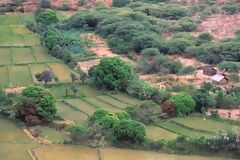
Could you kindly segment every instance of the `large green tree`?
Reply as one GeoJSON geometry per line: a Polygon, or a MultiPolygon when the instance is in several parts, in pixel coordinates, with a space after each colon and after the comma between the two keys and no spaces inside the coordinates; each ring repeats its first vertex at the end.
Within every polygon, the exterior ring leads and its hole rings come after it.
{"type": "Polygon", "coordinates": [[[28,86],[27,88],[23,90],[22,95],[21,93],[22,98],[18,104],[17,105],[17,113],[18,117],[28,123],[33,124],[32,122],[27,122],[33,120],[29,117],[36,117],[43,122],[49,122],[53,121],[54,118],[57,110],[55,104],[55,99],[48,89],[45,89],[38,86],[28,86]]]}
{"type": "Polygon", "coordinates": [[[59,19],[57,15],[56,11],[48,9],[49,10],[46,10],[37,14],[36,17],[36,22],[39,23],[46,25],[51,25],[49,24],[55,23],[59,21],[59,19]]]}
{"type": "Polygon", "coordinates": [[[196,105],[196,103],[190,95],[184,92],[180,92],[178,93],[171,98],[170,100],[173,104],[176,109],[177,113],[177,115],[181,116],[185,116],[191,112],[192,111],[193,111],[196,105]]]}
{"type": "Polygon", "coordinates": [[[116,89],[121,90],[125,90],[126,88],[129,84],[133,77],[133,72],[130,66],[128,65],[122,60],[118,58],[114,58],[110,57],[112,58],[105,58],[101,59],[100,64],[96,66],[91,67],[89,71],[89,74],[90,82],[94,85],[100,88],[105,88],[110,90],[114,90],[116,89]]]}

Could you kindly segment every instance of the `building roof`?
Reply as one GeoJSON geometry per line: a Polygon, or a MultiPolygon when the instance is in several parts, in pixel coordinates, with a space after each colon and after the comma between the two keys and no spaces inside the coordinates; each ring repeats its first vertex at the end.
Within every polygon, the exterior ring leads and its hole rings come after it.
{"type": "Polygon", "coordinates": [[[211,80],[218,82],[220,82],[225,78],[227,78],[225,76],[220,74],[217,74],[213,76],[212,75],[211,80]]]}

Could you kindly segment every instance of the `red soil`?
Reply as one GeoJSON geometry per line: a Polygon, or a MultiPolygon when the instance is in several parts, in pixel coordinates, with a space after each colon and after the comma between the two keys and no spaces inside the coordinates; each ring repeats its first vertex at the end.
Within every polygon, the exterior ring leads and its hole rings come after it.
{"type": "MultiPolygon", "coordinates": [[[[218,109],[218,114],[219,112],[220,117],[228,119],[229,117],[229,113],[231,113],[231,115],[230,119],[240,121],[240,109],[218,109]]],[[[209,115],[210,115],[210,110],[206,113],[209,115]]]]}

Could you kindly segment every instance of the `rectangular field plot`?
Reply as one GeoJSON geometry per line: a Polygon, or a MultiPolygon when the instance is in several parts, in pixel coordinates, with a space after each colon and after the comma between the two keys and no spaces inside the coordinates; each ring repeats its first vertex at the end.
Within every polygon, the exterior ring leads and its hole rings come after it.
{"type": "Polygon", "coordinates": [[[23,24],[33,23],[35,20],[35,15],[33,14],[22,14],[21,17],[20,22],[18,23],[23,24]]]}
{"type": "Polygon", "coordinates": [[[12,63],[11,52],[11,48],[0,48],[0,65],[11,65],[12,63]]]}
{"type": "Polygon", "coordinates": [[[13,28],[8,25],[0,25],[0,35],[8,35],[13,34],[12,29],[13,28]]]}
{"type": "Polygon", "coordinates": [[[25,86],[29,85],[33,83],[32,77],[29,70],[28,66],[11,66],[13,67],[9,67],[10,76],[11,82],[11,84],[16,85],[25,86]]]}
{"type": "Polygon", "coordinates": [[[11,14],[7,15],[1,15],[0,18],[0,24],[3,25],[4,25],[19,24],[20,22],[21,16],[19,15],[14,14],[11,14]]]}
{"type": "Polygon", "coordinates": [[[165,140],[175,139],[177,136],[177,134],[164,129],[156,126],[148,126],[146,127],[147,133],[147,138],[154,140],[167,139],[165,140]]]}
{"type": "Polygon", "coordinates": [[[80,85],[80,89],[79,89],[82,94],[86,97],[90,97],[88,98],[93,97],[99,96],[103,94],[103,92],[87,85],[80,85]]]}
{"type": "Polygon", "coordinates": [[[67,99],[66,102],[71,105],[75,107],[77,109],[87,114],[87,115],[91,115],[98,109],[93,106],[87,103],[80,99],[67,99]]]}
{"type": "Polygon", "coordinates": [[[77,111],[66,105],[60,102],[58,102],[56,103],[57,109],[57,115],[58,115],[64,119],[67,120],[73,121],[78,123],[82,125],[86,122],[88,117],[86,116],[88,115],[86,115],[81,112],[77,111]]]}
{"type": "Polygon", "coordinates": [[[35,63],[37,62],[36,59],[33,54],[31,48],[12,48],[12,52],[13,62],[15,64],[22,64],[35,63]]]}
{"type": "Polygon", "coordinates": [[[11,27],[11,33],[14,34],[29,34],[32,32],[30,31],[23,25],[11,25],[10,29],[11,27]]]}
{"type": "Polygon", "coordinates": [[[60,83],[66,83],[71,82],[71,78],[70,75],[71,71],[70,70],[65,64],[59,63],[52,63],[47,65],[50,67],[54,74],[58,79],[60,83]]]}
{"type": "Polygon", "coordinates": [[[56,62],[57,60],[50,55],[48,53],[48,49],[43,46],[33,46],[32,49],[36,57],[38,62],[56,62]]]}
{"type": "Polygon", "coordinates": [[[41,73],[46,70],[50,68],[46,67],[48,66],[44,64],[31,64],[33,65],[29,65],[33,78],[35,83],[38,83],[37,79],[35,77],[36,74],[41,73]]]}
{"type": "Polygon", "coordinates": [[[8,85],[9,83],[9,75],[8,68],[6,67],[0,67],[0,76],[1,74],[0,79],[0,84],[8,85]]]}
{"type": "Polygon", "coordinates": [[[207,135],[199,132],[193,131],[191,130],[177,125],[168,121],[164,121],[166,122],[162,122],[158,123],[158,125],[166,129],[177,133],[183,135],[190,137],[194,137],[209,136],[207,135]]]}
{"type": "Polygon", "coordinates": [[[240,126],[232,125],[227,123],[215,121],[216,120],[205,119],[200,117],[196,117],[188,116],[190,117],[180,118],[176,118],[172,119],[179,123],[186,126],[191,128],[203,130],[216,133],[219,133],[219,131],[223,132],[227,133],[225,132],[231,131],[240,132],[240,126]]]}
{"type": "Polygon", "coordinates": [[[37,35],[31,34],[25,34],[21,35],[23,36],[25,46],[27,46],[40,45],[41,43],[41,42],[39,38],[40,37],[35,36],[37,35]]]}
{"type": "Polygon", "coordinates": [[[0,38],[0,46],[24,46],[24,39],[22,35],[1,35],[0,38]]]}
{"type": "Polygon", "coordinates": [[[99,99],[93,98],[84,98],[86,101],[95,106],[102,109],[108,110],[110,112],[114,113],[118,111],[120,111],[120,109],[113,106],[105,103],[101,101],[97,100],[99,99]]]}
{"type": "Polygon", "coordinates": [[[135,105],[139,103],[140,101],[140,100],[133,98],[130,97],[124,94],[113,94],[110,96],[122,102],[126,103],[130,105],[135,105]]]}
{"type": "Polygon", "coordinates": [[[123,109],[127,107],[129,105],[127,104],[122,102],[108,96],[98,96],[97,99],[99,99],[99,100],[111,105],[112,105],[118,108],[123,109]]]}

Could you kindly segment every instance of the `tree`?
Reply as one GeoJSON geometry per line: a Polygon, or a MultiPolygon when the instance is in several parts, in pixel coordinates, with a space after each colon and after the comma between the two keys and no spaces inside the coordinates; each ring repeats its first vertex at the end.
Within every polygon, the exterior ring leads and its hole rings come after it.
{"type": "Polygon", "coordinates": [[[40,5],[42,8],[51,8],[51,2],[48,0],[41,0],[40,5]]]}
{"type": "Polygon", "coordinates": [[[38,86],[29,86],[25,89],[24,89],[21,95],[21,100],[18,102],[17,107],[17,117],[18,117],[25,122],[31,124],[35,124],[37,121],[37,124],[41,122],[42,123],[49,122],[53,121],[54,118],[57,110],[55,104],[55,100],[53,96],[50,92],[49,90],[42,88],[38,86]]]}
{"type": "Polygon", "coordinates": [[[114,126],[113,130],[113,133],[115,137],[118,142],[125,142],[125,141],[133,143],[139,143],[143,142],[144,139],[146,135],[146,129],[145,125],[139,122],[132,120],[122,120],[124,121],[120,121],[114,126]]]}
{"type": "Polygon", "coordinates": [[[54,77],[52,72],[50,70],[46,70],[41,73],[39,73],[35,75],[36,79],[40,82],[44,81],[44,85],[46,86],[48,82],[51,82],[52,81],[54,77]]]}
{"type": "Polygon", "coordinates": [[[133,73],[131,67],[128,65],[122,60],[118,58],[113,58],[108,57],[110,58],[105,58],[101,59],[100,64],[95,66],[91,67],[89,71],[90,82],[94,85],[100,88],[105,88],[110,90],[114,90],[116,89],[121,90],[125,90],[127,86],[128,86],[130,81],[133,77],[133,73]]]}
{"type": "Polygon", "coordinates": [[[191,112],[192,111],[193,111],[196,105],[196,103],[190,95],[184,92],[180,92],[178,93],[171,98],[170,100],[173,104],[176,109],[177,113],[177,115],[181,116],[185,116],[191,112]]]}
{"type": "Polygon", "coordinates": [[[168,116],[172,117],[176,116],[176,109],[170,100],[166,100],[163,104],[163,110],[162,111],[163,113],[167,113],[168,116]]]}
{"type": "Polygon", "coordinates": [[[161,17],[166,19],[173,20],[177,20],[188,15],[188,11],[184,8],[180,6],[176,5],[170,5],[162,9],[161,13],[161,17]]]}
{"type": "Polygon", "coordinates": [[[46,25],[49,25],[55,23],[59,21],[58,15],[57,15],[56,11],[48,9],[49,10],[42,11],[44,12],[39,12],[36,16],[36,22],[39,23],[46,25]]]}
{"type": "Polygon", "coordinates": [[[160,53],[158,49],[156,48],[149,48],[145,49],[141,51],[141,55],[142,55],[150,60],[154,58],[155,56],[160,55],[160,53]]]}
{"type": "Polygon", "coordinates": [[[90,118],[90,121],[94,122],[99,121],[105,116],[109,114],[109,112],[107,110],[103,109],[99,109],[97,110],[96,110],[90,118]]]}
{"type": "Polygon", "coordinates": [[[213,97],[210,96],[209,93],[199,91],[199,92],[196,93],[193,97],[193,98],[196,103],[195,111],[200,112],[202,111],[202,108],[205,108],[205,110],[210,107],[213,106],[214,101],[213,97]]]}
{"type": "Polygon", "coordinates": [[[113,0],[112,3],[113,7],[124,7],[132,1],[130,0],[113,0]]]}
{"type": "Polygon", "coordinates": [[[78,84],[74,83],[72,83],[71,88],[74,94],[75,97],[76,95],[77,91],[78,93],[79,88],[78,84]]]}
{"type": "Polygon", "coordinates": [[[86,79],[87,79],[88,76],[87,73],[82,71],[80,74],[80,79],[82,82],[82,84],[84,84],[86,79]]]}
{"type": "Polygon", "coordinates": [[[76,81],[77,79],[78,81],[78,75],[76,73],[72,72],[71,71],[70,77],[71,75],[72,83],[76,81]]]}

